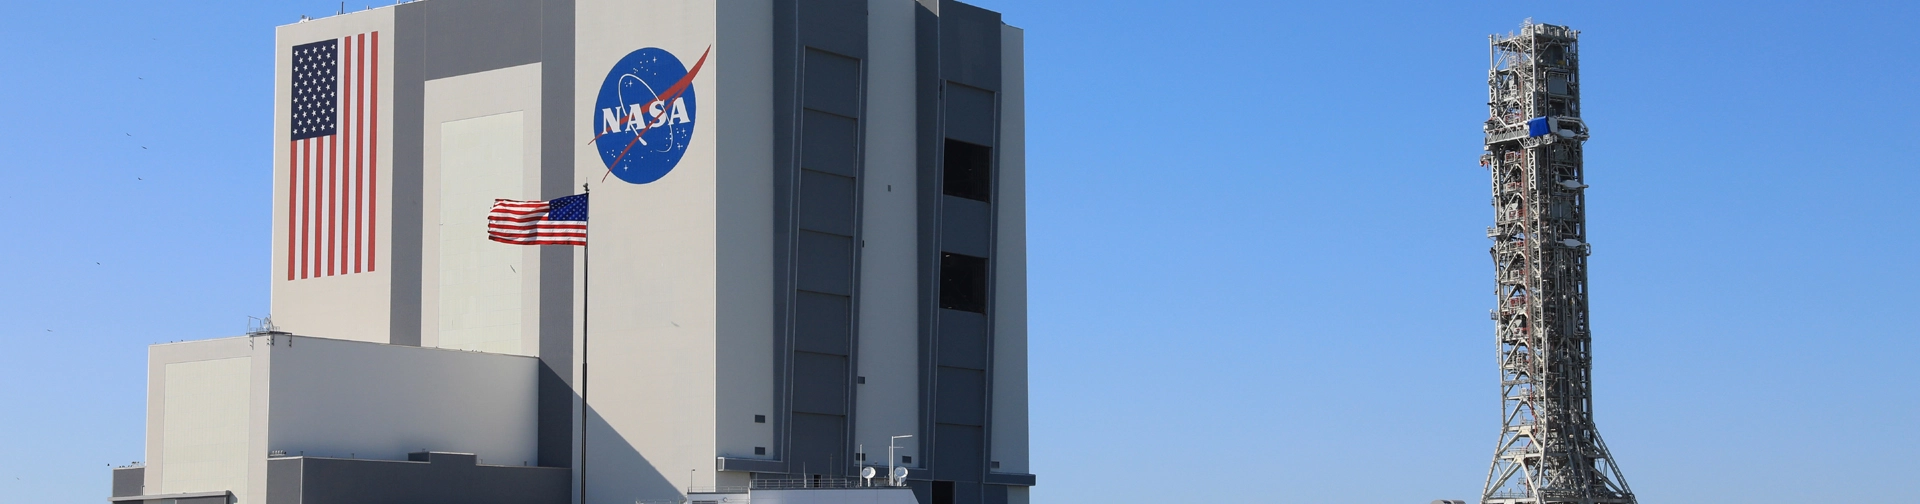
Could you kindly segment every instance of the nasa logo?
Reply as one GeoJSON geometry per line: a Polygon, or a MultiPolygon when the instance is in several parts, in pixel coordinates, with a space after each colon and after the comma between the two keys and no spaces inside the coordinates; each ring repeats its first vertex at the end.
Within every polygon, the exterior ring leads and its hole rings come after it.
{"type": "Polygon", "coordinates": [[[622,58],[609,72],[597,98],[597,113],[590,115],[590,122],[596,135],[592,141],[611,174],[629,183],[644,184],[658,180],[671,171],[683,157],[692,138],[698,115],[696,92],[692,84],[710,52],[711,46],[689,70],[673,53],[658,48],[645,48],[634,51],[622,58]]]}

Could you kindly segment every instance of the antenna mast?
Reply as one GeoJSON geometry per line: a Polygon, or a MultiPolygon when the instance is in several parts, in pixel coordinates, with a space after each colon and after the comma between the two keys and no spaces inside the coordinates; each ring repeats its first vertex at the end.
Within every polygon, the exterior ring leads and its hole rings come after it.
{"type": "Polygon", "coordinates": [[[1577,31],[1561,26],[1534,23],[1529,19],[1518,34],[1490,36],[1489,118],[1485,125],[1485,151],[1480,164],[1490,169],[1497,225],[1488,229],[1497,276],[1497,308],[1490,314],[1496,322],[1504,423],[1481,499],[1482,504],[1637,504],[1594,425],[1592,412],[1590,335],[1588,314],[1587,255],[1584,212],[1583,145],[1589,133],[1580,116],[1577,31]]]}

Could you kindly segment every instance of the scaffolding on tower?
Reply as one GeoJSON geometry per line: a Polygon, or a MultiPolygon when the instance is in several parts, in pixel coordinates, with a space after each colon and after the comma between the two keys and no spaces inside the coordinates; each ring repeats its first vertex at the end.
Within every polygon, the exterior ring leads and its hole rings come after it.
{"type": "Polygon", "coordinates": [[[1496,324],[1501,381],[1503,424],[1480,502],[1484,504],[1633,504],[1637,503],[1595,426],[1593,419],[1587,261],[1590,251],[1585,230],[1583,146],[1589,132],[1581,119],[1577,30],[1527,20],[1518,33],[1490,36],[1489,108],[1482,165],[1490,170],[1497,225],[1488,229],[1497,281],[1497,308],[1490,313],[1496,324]]]}

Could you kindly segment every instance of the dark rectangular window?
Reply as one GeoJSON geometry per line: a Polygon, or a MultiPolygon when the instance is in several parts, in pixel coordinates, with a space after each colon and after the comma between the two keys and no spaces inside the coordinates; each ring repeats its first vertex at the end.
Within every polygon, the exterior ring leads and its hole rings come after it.
{"type": "Polygon", "coordinates": [[[992,151],[990,147],[948,139],[945,142],[943,186],[944,194],[981,201],[991,201],[992,179],[992,151]]]}
{"type": "Polygon", "coordinates": [[[956,500],[954,481],[934,481],[931,488],[932,498],[932,504],[955,504],[956,500]]]}
{"type": "Polygon", "coordinates": [[[912,456],[901,456],[902,462],[900,463],[907,464],[912,464],[912,456]]]}
{"type": "Polygon", "coordinates": [[[754,447],[754,455],[766,455],[766,447],[754,447]]]}
{"type": "Polygon", "coordinates": [[[754,423],[766,423],[766,415],[754,415],[754,423]]]}
{"type": "Polygon", "coordinates": [[[987,259],[948,252],[943,252],[941,261],[940,284],[940,308],[979,313],[985,313],[987,298],[987,259]]]}

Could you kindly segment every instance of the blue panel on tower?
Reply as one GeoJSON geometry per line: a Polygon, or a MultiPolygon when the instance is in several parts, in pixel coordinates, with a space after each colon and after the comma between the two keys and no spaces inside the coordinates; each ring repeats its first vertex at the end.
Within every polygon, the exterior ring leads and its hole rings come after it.
{"type": "Polygon", "coordinates": [[[1528,135],[1531,137],[1545,135],[1551,133],[1549,126],[1549,118],[1545,117],[1539,117],[1528,120],[1527,124],[1528,128],[1528,135]]]}

